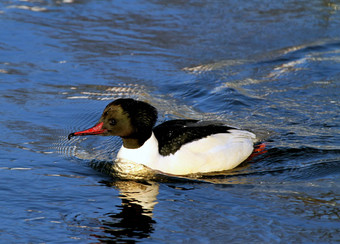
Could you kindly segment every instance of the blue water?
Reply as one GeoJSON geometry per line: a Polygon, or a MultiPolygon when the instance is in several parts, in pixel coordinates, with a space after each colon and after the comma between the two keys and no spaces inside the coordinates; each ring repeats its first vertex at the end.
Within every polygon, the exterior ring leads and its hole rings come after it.
{"type": "Polygon", "coordinates": [[[163,1],[25,0],[8,0],[0,2],[0,132],[0,243],[98,243],[102,242],[187,243],[331,243],[340,241],[340,98],[340,1],[232,1],[163,1]],[[82,137],[67,141],[69,132],[87,128],[96,122],[107,103],[119,97],[130,97],[149,102],[159,110],[159,122],[175,118],[216,119],[253,131],[267,146],[268,152],[230,171],[193,177],[159,177],[152,180],[126,180],[113,175],[109,165],[120,145],[119,139],[103,137],[82,137]]]}

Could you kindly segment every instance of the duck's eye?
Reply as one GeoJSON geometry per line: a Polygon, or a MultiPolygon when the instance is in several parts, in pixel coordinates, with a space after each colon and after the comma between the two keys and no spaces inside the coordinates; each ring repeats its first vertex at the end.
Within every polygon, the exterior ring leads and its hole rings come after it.
{"type": "Polygon", "coordinates": [[[110,119],[109,122],[110,125],[116,125],[116,120],[114,119],[110,119]]]}

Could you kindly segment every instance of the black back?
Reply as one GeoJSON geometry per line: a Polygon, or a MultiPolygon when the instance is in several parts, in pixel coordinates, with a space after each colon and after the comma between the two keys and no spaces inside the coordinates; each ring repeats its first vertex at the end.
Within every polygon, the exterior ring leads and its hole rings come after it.
{"type": "Polygon", "coordinates": [[[213,134],[222,133],[229,133],[229,129],[235,129],[237,128],[230,127],[220,122],[212,121],[186,120],[171,120],[163,123],[155,127],[153,131],[159,143],[159,152],[162,156],[166,156],[174,153],[181,148],[181,146],[187,143],[195,141],[213,134]]]}

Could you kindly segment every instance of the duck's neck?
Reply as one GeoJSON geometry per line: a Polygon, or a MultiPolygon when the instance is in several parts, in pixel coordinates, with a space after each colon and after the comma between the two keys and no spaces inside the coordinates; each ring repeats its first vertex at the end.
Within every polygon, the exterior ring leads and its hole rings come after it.
{"type": "Polygon", "coordinates": [[[149,131],[151,132],[140,134],[139,134],[127,137],[121,137],[123,142],[123,146],[126,148],[131,149],[136,149],[141,147],[145,142],[146,141],[151,137],[152,133],[152,131],[149,131]]]}

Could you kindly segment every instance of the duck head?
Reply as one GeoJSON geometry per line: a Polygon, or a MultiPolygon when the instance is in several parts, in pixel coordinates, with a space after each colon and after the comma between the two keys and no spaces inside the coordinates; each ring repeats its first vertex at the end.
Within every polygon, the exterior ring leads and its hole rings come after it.
{"type": "Polygon", "coordinates": [[[106,106],[98,123],[94,126],[86,130],[75,132],[68,135],[68,140],[75,136],[95,135],[118,136],[122,138],[123,144],[126,148],[137,148],[143,145],[146,140],[151,136],[153,126],[155,125],[157,118],[157,110],[152,106],[150,104],[132,99],[117,99],[106,106]]]}

